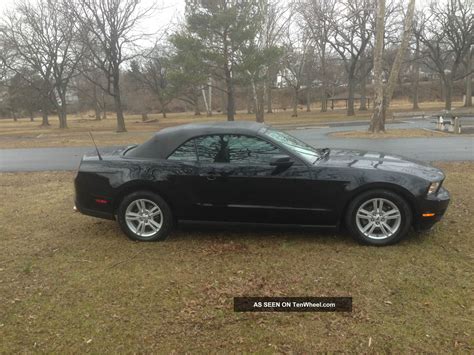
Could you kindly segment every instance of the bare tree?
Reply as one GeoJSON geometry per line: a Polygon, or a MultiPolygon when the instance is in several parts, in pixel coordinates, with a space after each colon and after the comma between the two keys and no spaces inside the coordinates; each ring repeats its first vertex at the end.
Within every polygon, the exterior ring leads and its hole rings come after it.
{"type": "Polygon", "coordinates": [[[106,86],[86,73],[88,79],[94,82],[106,92],[113,97],[117,119],[117,132],[126,132],[120,86],[121,68],[123,63],[135,57],[134,50],[139,40],[143,39],[144,34],[139,32],[137,28],[141,21],[149,15],[151,8],[140,9],[140,0],[75,0],[72,7],[70,1],[64,0],[71,9],[78,27],[82,32],[81,40],[87,49],[86,53],[90,62],[104,73],[106,80],[106,86]]]}
{"type": "Polygon", "coordinates": [[[472,10],[472,0],[448,0],[447,3],[441,2],[434,2],[430,5],[429,10],[426,15],[420,18],[420,26],[416,34],[424,47],[422,53],[425,60],[425,64],[432,70],[438,74],[443,84],[445,92],[445,109],[449,111],[452,107],[452,101],[453,85],[455,81],[462,78],[459,70],[473,43],[474,21],[472,10]]]}
{"type": "MultiPolygon", "coordinates": [[[[267,50],[274,53],[273,49],[277,48],[281,45],[281,41],[285,33],[285,30],[291,20],[292,16],[288,6],[287,6],[280,0],[263,0],[261,2],[263,21],[262,29],[259,34],[263,39],[261,42],[263,47],[267,50]]],[[[270,57],[267,63],[268,65],[265,81],[265,87],[264,89],[266,96],[267,113],[273,113],[272,102],[273,101],[272,94],[281,61],[275,60],[275,57],[270,57]]]]}
{"type": "Polygon", "coordinates": [[[401,42],[391,69],[389,77],[385,86],[384,86],[382,74],[384,38],[385,26],[385,0],[378,0],[376,26],[376,32],[374,56],[374,85],[375,91],[374,106],[374,110],[369,128],[370,132],[376,132],[385,131],[385,125],[386,111],[389,106],[397,80],[398,76],[406,50],[408,46],[411,34],[415,5],[415,0],[410,0],[405,18],[405,22],[401,42]]]}
{"type": "Polygon", "coordinates": [[[283,67],[281,75],[285,81],[287,86],[291,88],[292,92],[292,104],[293,108],[292,117],[297,117],[298,113],[297,109],[298,107],[299,93],[302,87],[305,83],[305,79],[306,65],[309,65],[308,57],[311,52],[312,44],[312,37],[303,31],[296,31],[292,30],[291,26],[288,26],[284,46],[283,67]]]}
{"type": "Polygon", "coordinates": [[[321,84],[320,86],[321,112],[327,112],[327,95],[328,91],[327,64],[329,48],[329,38],[333,30],[332,26],[335,15],[336,1],[334,0],[296,0],[297,10],[305,23],[306,27],[312,35],[315,48],[315,54],[319,56],[319,76],[318,78],[321,84]]]}
{"type": "Polygon", "coordinates": [[[362,57],[370,43],[373,32],[373,14],[374,0],[345,0],[335,7],[335,15],[332,21],[333,34],[329,37],[329,42],[331,46],[338,54],[344,65],[347,77],[348,93],[348,106],[347,115],[351,116],[355,114],[354,107],[354,96],[355,92],[357,75],[362,57]]]}
{"type": "Polygon", "coordinates": [[[265,96],[267,99],[267,106],[271,112],[271,93],[268,95],[268,90],[272,90],[271,85],[274,75],[275,69],[280,64],[281,52],[278,42],[284,33],[285,25],[289,19],[285,19],[277,18],[278,15],[283,16],[286,11],[279,11],[277,7],[280,3],[272,3],[266,0],[262,0],[257,2],[259,7],[258,13],[262,15],[255,20],[260,22],[260,30],[257,30],[254,37],[249,39],[242,48],[241,51],[245,60],[240,64],[240,70],[243,74],[245,81],[249,83],[250,91],[249,97],[253,103],[249,106],[255,113],[257,122],[263,122],[265,110],[265,96]]]}
{"type": "MultiPolygon", "coordinates": [[[[47,125],[47,100],[51,101],[58,112],[60,128],[67,128],[67,96],[68,86],[75,73],[82,54],[82,49],[77,44],[77,33],[68,7],[63,7],[60,3],[50,0],[40,0],[36,2],[23,1],[17,4],[14,12],[10,12],[5,18],[2,28],[3,40],[10,50],[10,57],[4,61],[9,68],[22,76],[22,69],[26,66],[41,76],[41,87],[36,88],[41,92],[45,102],[43,112],[45,119],[43,123],[47,125]]],[[[24,76],[25,81],[30,79],[24,76]]],[[[30,84],[36,85],[34,81],[30,84]]]]}
{"type": "Polygon", "coordinates": [[[173,70],[171,61],[167,54],[166,54],[156,48],[141,61],[135,60],[132,63],[130,72],[135,79],[142,84],[144,88],[154,95],[160,103],[160,107],[163,118],[166,118],[167,108],[168,104],[178,95],[178,89],[170,79],[172,70],[173,70]]]}
{"type": "Polygon", "coordinates": [[[472,63],[474,56],[474,48],[473,48],[467,53],[465,61],[466,80],[466,84],[465,97],[466,97],[464,105],[466,107],[472,107],[472,88],[473,72],[472,63]]]}
{"type": "Polygon", "coordinates": [[[414,30],[414,51],[411,69],[412,69],[411,78],[412,76],[412,95],[413,109],[415,110],[419,109],[419,91],[420,69],[420,39],[417,35],[418,32],[417,27],[418,27],[417,20],[417,15],[415,14],[414,22],[413,26],[414,30]]]}

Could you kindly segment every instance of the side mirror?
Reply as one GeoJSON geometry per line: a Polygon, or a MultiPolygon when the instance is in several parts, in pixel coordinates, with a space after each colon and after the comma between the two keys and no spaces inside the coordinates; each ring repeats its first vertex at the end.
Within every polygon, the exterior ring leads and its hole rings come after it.
{"type": "Polygon", "coordinates": [[[282,168],[286,168],[290,167],[293,163],[290,156],[286,155],[275,155],[270,161],[270,165],[273,166],[282,168]]]}

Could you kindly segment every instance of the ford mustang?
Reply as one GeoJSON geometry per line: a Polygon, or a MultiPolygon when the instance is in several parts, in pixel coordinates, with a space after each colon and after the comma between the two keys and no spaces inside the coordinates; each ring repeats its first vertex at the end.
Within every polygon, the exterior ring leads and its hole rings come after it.
{"type": "Polygon", "coordinates": [[[136,241],[162,241],[168,236],[174,224],[181,220],[308,225],[337,228],[346,227],[358,242],[374,245],[393,244],[405,237],[412,227],[416,230],[428,229],[443,216],[449,202],[449,192],[441,186],[445,177],[441,170],[424,163],[410,160],[394,155],[366,151],[316,148],[305,143],[288,134],[264,124],[238,121],[230,122],[184,125],[161,130],[145,143],[86,155],[82,158],[75,180],[75,209],[86,215],[117,220],[124,233],[136,241]]]}

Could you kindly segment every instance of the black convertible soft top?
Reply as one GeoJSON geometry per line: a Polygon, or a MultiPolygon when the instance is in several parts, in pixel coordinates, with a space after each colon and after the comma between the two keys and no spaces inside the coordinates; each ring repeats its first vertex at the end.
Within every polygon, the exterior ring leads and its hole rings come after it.
{"type": "Polygon", "coordinates": [[[188,140],[195,137],[212,134],[238,134],[254,136],[258,134],[259,131],[269,126],[261,123],[246,121],[230,121],[225,122],[203,123],[189,124],[166,128],[156,133],[152,138],[126,153],[126,157],[143,158],[151,158],[166,159],[175,149],[188,140]]]}

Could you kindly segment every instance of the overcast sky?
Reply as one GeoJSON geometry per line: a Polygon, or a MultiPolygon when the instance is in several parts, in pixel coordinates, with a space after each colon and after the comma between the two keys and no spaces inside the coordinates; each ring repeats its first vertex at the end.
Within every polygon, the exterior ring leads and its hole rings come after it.
{"type": "MultiPolygon", "coordinates": [[[[153,16],[145,21],[144,26],[147,31],[154,32],[162,28],[166,28],[170,24],[178,22],[179,18],[183,16],[184,12],[185,0],[141,0],[141,6],[145,7],[149,7],[155,4],[156,10],[153,16]]],[[[12,7],[16,0],[0,0],[0,11],[2,14],[4,10],[12,7]]]]}
{"type": "MultiPolygon", "coordinates": [[[[154,4],[156,8],[154,15],[144,21],[143,26],[143,31],[153,33],[157,32],[174,24],[177,24],[184,14],[185,0],[141,0],[141,6],[145,7],[149,7],[154,4]]],[[[0,0],[0,14],[6,9],[12,7],[16,0],[0,0]]],[[[420,9],[427,6],[433,0],[416,0],[416,7],[420,9]]],[[[440,2],[444,2],[446,0],[437,0],[440,2]]],[[[408,0],[403,0],[406,4],[408,0]]]]}

